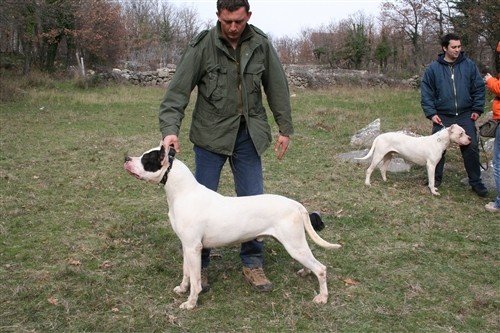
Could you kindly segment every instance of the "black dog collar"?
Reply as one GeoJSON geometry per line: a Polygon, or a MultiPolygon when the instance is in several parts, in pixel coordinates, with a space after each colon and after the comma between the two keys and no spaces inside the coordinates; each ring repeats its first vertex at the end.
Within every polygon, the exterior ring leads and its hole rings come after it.
{"type": "Polygon", "coordinates": [[[167,169],[160,182],[161,185],[165,185],[167,181],[168,177],[168,175],[172,167],[173,162],[175,157],[175,150],[172,145],[169,147],[168,156],[168,161],[169,165],[167,169]]]}

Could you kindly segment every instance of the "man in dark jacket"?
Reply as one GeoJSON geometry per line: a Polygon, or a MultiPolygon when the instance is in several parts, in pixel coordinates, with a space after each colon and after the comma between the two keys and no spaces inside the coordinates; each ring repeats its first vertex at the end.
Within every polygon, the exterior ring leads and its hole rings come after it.
{"type": "MultiPolygon", "coordinates": [[[[471,138],[471,144],[460,147],[470,186],[475,193],[482,197],[487,196],[488,192],[481,179],[480,160],[475,122],[484,111],[485,97],[485,85],[475,63],[461,51],[461,41],[458,35],[451,33],[443,36],[441,43],[443,53],[427,67],[421,82],[421,104],[425,116],[433,122],[432,134],[453,124],[457,124],[464,128],[466,132],[471,138]]],[[[442,183],[445,160],[445,151],[441,160],[436,167],[435,178],[435,183],[437,187],[442,183]]]]}
{"type": "MultiPolygon", "coordinates": [[[[197,87],[197,98],[192,117],[189,137],[194,146],[196,171],[195,176],[199,183],[215,191],[218,187],[223,165],[229,159],[237,196],[259,195],[263,193],[263,176],[261,155],[272,143],[271,129],[262,100],[262,87],[266,94],[268,105],[278,126],[279,134],[274,148],[280,160],[286,152],[293,129],[288,85],[286,76],[275,49],[262,31],[247,23],[252,14],[247,0],[217,0],[217,25],[211,29],[203,31],[191,41],[182,58],[161,104],[159,118],[165,149],[172,145],[178,153],[181,148],[178,137],[181,124],[192,90],[197,87]]],[[[244,276],[249,283],[259,291],[272,291],[272,284],[263,273],[263,245],[261,241],[254,240],[242,244],[240,252],[244,276]]],[[[209,249],[203,249],[201,253],[202,261],[202,290],[208,290],[208,279],[209,249]]],[[[312,220],[320,219],[318,213],[314,212],[310,214],[312,220]]]]}

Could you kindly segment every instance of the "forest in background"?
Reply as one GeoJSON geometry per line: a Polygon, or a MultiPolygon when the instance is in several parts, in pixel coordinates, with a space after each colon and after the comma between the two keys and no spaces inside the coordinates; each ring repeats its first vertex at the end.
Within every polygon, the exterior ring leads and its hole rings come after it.
{"type": "MultiPolygon", "coordinates": [[[[104,71],[117,67],[135,70],[152,70],[177,62],[190,39],[202,30],[209,28],[208,23],[201,20],[195,7],[178,7],[166,0],[3,0],[0,5],[0,67],[4,69],[16,69],[25,74],[34,69],[50,72],[65,71],[70,68],[89,69],[104,71]]],[[[342,69],[362,69],[402,77],[407,77],[421,73],[423,69],[439,52],[439,37],[451,31],[461,34],[464,48],[469,56],[475,60],[482,72],[495,72],[494,62],[496,45],[500,37],[500,2],[496,0],[395,0],[382,3],[378,17],[360,11],[355,12],[346,19],[324,23],[318,28],[304,28],[298,36],[270,37],[284,64],[319,64],[342,69]]]]}

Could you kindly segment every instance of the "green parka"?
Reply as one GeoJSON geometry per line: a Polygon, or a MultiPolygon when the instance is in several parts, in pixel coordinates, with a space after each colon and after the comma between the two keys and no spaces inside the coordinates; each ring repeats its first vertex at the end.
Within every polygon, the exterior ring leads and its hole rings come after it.
{"type": "Polygon", "coordinates": [[[266,112],[262,102],[262,86],[265,92],[270,109],[282,135],[288,136],[293,134],[290,100],[286,76],[277,54],[265,34],[248,23],[240,39],[240,62],[236,59],[221,38],[219,23],[214,28],[202,32],[192,40],[182,57],[161,104],[159,116],[160,128],[163,137],[174,134],[178,136],[185,109],[189,102],[191,92],[197,87],[197,98],[193,113],[189,136],[192,143],[212,152],[227,155],[232,155],[237,134],[241,121],[245,121],[248,130],[259,156],[272,144],[271,130],[266,112]],[[241,82],[240,88],[237,82],[241,82]]]}

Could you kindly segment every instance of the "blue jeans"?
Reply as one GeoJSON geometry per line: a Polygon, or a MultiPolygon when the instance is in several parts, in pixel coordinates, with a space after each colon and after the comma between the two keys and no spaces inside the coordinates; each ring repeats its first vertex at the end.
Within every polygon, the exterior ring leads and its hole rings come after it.
{"type": "MultiPolygon", "coordinates": [[[[470,117],[472,112],[465,112],[457,116],[439,115],[443,123],[447,128],[453,124],[457,124],[463,128],[468,136],[471,138],[471,144],[464,146],[460,146],[461,153],[463,158],[464,166],[468,176],[470,186],[475,186],[482,183],[481,176],[481,171],[478,141],[477,133],[474,121],[470,117]]],[[[435,170],[435,179],[440,182],[442,182],[446,151],[444,151],[442,157],[435,170]]],[[[433,123],[432,133],[435,133],[444,128],[437,124],[433,123]]]]}
{"type": "MultiPolygon", "coordinates": [[[[194,145],[196,171],[195,172],[195,177],[199,183],[212,190],[217,191],[219,183],[221,171],[228,158],[232,172],[235,186],[236,196],[243,196],[263,194],[263,176],[261,159],[256,150],[244,123],[240,125],[232,156],[222,155],[208,151],[198,146],[194,145]]],[[[264,247],[263,242],[253,240],[241,244],[240,255],[243,266],[251,268],[262,267],[263,263],[263,253],[264,247]]],[[[206,268],[209,263],[210,249],[202,249],[202,267],[206,268]]]]}
{"type": "Polygon", "coordinates": [[[493,168],[495,183],[496,184],[497,196],[495,202],[495,206],[496,208],[500,208],[500,126],[497,126],[496,133],[493,150],[493,168]]]}

